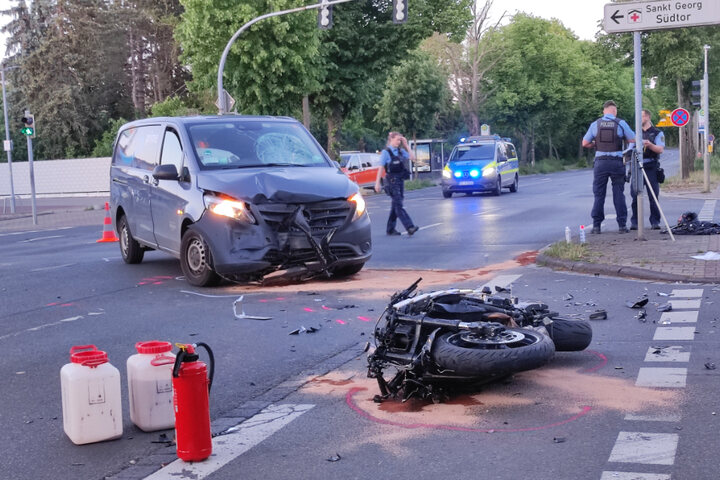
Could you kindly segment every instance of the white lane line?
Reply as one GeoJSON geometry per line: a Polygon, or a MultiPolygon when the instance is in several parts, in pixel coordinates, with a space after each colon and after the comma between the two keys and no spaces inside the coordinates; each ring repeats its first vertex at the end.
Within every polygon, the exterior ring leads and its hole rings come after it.
{"type": "Polygon", "coordinates": [[[649,433],[639,432],[620,432],[610,456],[609,461],[612,462],[633,463],[663,465],[673,465],[679,438],[678,434],[649,433]]]}
{"type": "Polygon", "coordinates": [[[698,297],[702,297],[703,293],[703,289],[673,289],[670,295],[672,297],[682,297],[689,298],[698,297]]]}
{"type": "Polygon", "coordinates": [[[671,476],[668,474],[644,473],[626,472],[622,472],[604,471],[602,475],[600,480],[671,480],[671,476]]]}
{"type": "Polygon", "coordinates": [[[639,421],[662,422],[668,422],[677,423],[681,421],[681,414],[663,414],[643,415],[627,414],[623,419],[630,421],[639,421]]]}
{"type": "Polygon", "coordinates": [[[501,275],[494,278],[479,288],[487,287],[491,289],[492,293],[495,293],[494,287],[496,286],[506,288],[519,278],[522,276],[520,275],[501,275]]]}
{"type": "Polygon", "coordinates": [[[648,367],[639,368],[638,376],[635,385],[642,387],[673,388],[683,388],[686,386],[687,368],[670,368],[648,367]]]}
{"type": "Polygon", "coordinates": [[[53,236],[37,237],[21,241],[20,243],[26,243],[41,240],[51,239],[56,238],[61,238],[65,236],[63,235],[51,235],[53,236]]]}
{"type": "Polygon", "coordinates": [[[698,214],[698,221],[706,221],[711,222],[713,221],[714,213],[717,201],[718,200],[706,200],[703,206],[698,214]]]}
{"type": "Polygon", "coordinates": [[[701,305],[701,299],[687,300],[672,300],[672,299],[668,301],[671,305],[673,310],[678,309],[700,309],[701,305]]]}
{"type": "Polygon", "coordinates": [[[650,347],[647,352],[644,361],[647,362],[676,362],[685,363],[690,361],[690,354],[689,347],[679,346],[666,346],[662,347],[650,347]],[[686,349],[689,351],[684,351],[686,349]]]}
{"type": "Polygon", "coordinates": [[[165,467],[145,478],[145,480],[174,480],[180,478],[189,478],[200,480],[210,475],[228,463],[263,441],[287,425],[294,420],[314,407],[310,404],[286,404],[282,405],[271,405],[249,419],[230,429],[231,433],[213,438],[213,453],[210,458],[201,462],[187,463],[179,459],[169,464],[165,467]]]}
{"type": "Polygon", "coordinates": [[[22,333],[38,331],[50,327],[60,325],[64,323],[72,322],[83,318],[83,316],[74,316],[76,317],[71,317],[54,322],[49,323],[26,329],[9,334],[4,335],[0,336],[0,340],[18,336],[22,334],[22,333]]]}
{"type": "Polygon", "coordinates": [[[673,323],[697,323],[699,311],[680,311],[678,312],[666,312],[662,313],[659,323],[662,325],[668,322],[673,323]]]}
{"type": "Polygon", "coordinates": [[[487,209],[483,211],[473,214],[473,216],[479,216],[494,212],[495,212],[501,209],[499,207],[497,208],[493,208],[487,209]]]}
{"type": "MultiPolygon", "coordinates": [[[[0,237],[8,236],[12,236],[19,235],[35,233],[48,232],[48,230],[36,230],[32,231],[26,231],[12,232],[4,233],[0,234],[0,237]]],[[[57,231],[66,230],[75,227],[62,227],[52,230],[53,231],[57,231]]]]}
{"type": "Polygon", "coordinates": [[[200,293],[192,291],[184,290],[179,291],[183,293],[195,295],[208,298],[237,298],[237,295],[212,295],[200,293]]]}
{"type": "MultiPolygon", "coordinates": [[[[423,230],[431,228],[442,225],[444,224],[441,221],[440,223],[436,223],[419,227],[419,230],[423,230]]],[[[405,234],[407,234],[407,232],[402,233],[405,234]]]]}
{"type": "Polygon", "coordinates": [[[694,340],[695,336],[695,327],[658,327],[652,340],[664,340],[668,341],[673,340],[694,340]]]}
{"type": "Polygon", "coordinates": [[[37,268],[35,269],[30,270],[31,272],[35,272],[51,270],[58,269],[66,267],[75,265],[75,263],[69,263],[71,264],[66,264],[48,267],[37,268]]]}

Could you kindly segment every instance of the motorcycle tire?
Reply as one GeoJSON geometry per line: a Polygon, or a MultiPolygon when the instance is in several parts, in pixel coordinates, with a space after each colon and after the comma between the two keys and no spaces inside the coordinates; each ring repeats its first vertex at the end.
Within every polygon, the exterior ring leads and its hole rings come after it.
{"type": "Polygon", "coordinates": [[[510,345],[489,345],[469,344],[461,340],[463,333],[449,332],[442,335],[437,338],[433,347],[432,357],[436,364],[444,371],[450,371],[455,375],[479,377],[489,377],[501,376],[532,369],[542,366],[553,357],[555,349],[552,340],[547,336],[536,331],[527,329],[507,329],[507,331],[523,334],[523,341],[510,345]]]}
{"type": "Polygon", "coordinates": [[[561,318],[557,317],[551,319],[553,323],[545,326],[546,329],[555,346],[556,351],[580,351],[588,347],[592,339],[592,329],[589,321],[561,318]]]}

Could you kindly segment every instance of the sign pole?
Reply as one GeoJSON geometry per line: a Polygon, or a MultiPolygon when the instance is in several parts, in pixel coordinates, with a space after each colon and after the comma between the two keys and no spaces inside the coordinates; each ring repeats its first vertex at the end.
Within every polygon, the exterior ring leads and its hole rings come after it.
{"type": "Polygon", "coordinates": [[[708,55],[709,45],[704,45],[704,73],[702,91],[702,101],[704,130],[703,135],[703,146],[704,182],[703,180],[704,187],[703,192],[710,192],[710,162],[708,149],[709,129],[709,106],[708,55]]]}
{"type": "Polygon", "coordinates": [[[16,206],[13,177],[12,166],[12,145],[10,139],[9,124],[8,119],[7,104],[5,84],[5,69],[0,66],[0,76],[2,83],[2,88],[3,108],[5,129],[6,147],[9,177],[10,190],[11,196],[11,213],[15,213],[16,206]]]}
{"type": "MultiPolygon", "coordinates": [[[[33,148],[31,136],[26,134],[28,155],[29,169],[31,192],[32,210],[33,224],[36,225],[38,224],[37,218],[35,184],[33,162],[33,148]]],[[[26,110],[24,115],[29,116],[30,114],[29,110],[26,110]]]]}
{"type": "Polygon", "coordinates": [[[633,156],[633,163],[637,161],[637,165],[632,165],[634,178],[633,183],[636,187],[636,195],[638,230],[637,238],[640,240],[644,239],[643,189],[644,189],[643,153],[642,116],[642,80],[641,75],[642,71],[641,56],[641,32],[633,31],[634,51],[634,76],[635,98],[635,135],[636,133],[635,146],[638,155],[633,156]]]}

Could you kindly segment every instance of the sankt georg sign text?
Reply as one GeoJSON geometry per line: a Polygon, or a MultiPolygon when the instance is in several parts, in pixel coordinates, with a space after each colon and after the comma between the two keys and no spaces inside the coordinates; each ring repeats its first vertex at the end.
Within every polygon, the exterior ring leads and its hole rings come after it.
{"type": "Polygon", "coordinates": [[[619,3],[605,4],[604,9],[604,16],[603,25],[606,32],[611,33],[676,28],[694,26],[720,24],[720,0],[665,0],[663,1],[654,1],[619,3]]]}

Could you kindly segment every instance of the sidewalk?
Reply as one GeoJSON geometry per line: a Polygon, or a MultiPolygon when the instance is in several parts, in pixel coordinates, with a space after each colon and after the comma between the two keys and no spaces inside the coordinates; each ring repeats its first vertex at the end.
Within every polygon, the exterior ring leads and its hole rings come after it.
{"type": "Polygon", "coordinates": [[[17,206],[15,214],[0,212],[0,233],[55,229],[65,227],[88,226],[97,226],[102,231],[105,214],[104,205],[108,199],[104,197],[83,197],[85,198],[61,199],[39,199],[36,206],[37,226],[33,222],[31,206],[25,204],[17,206]]]}
{"type": "MultiPolygon", "coordinates": [[[[547,266],[552,268],[590,274],[596,274],[658,281],[679,282],[720,283],[720,261],[708,261],[691,258],[709,251],[720,252],[720,235],[675,235],[675,242],[672,241],[669,234],[647,228],[644,231],[644,240],[638,240],[638,231],[631,231],[626,234],[619,234],[616,228],[611,228],[598,235],[587,234],[587,241],[589,253],[587,261],[577,261],[565,260],[547,256],[541,251],[536,260],[538,265],[547,266]]],[[[720,187],[712,192],[703,194],[697,191],[687,191],[663,192],[663,196],[672,196],[705,199],[720,199],[720,187]]],[[[672,227],[678,220],[667,218],[672,227]]]]}

